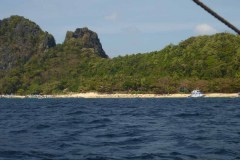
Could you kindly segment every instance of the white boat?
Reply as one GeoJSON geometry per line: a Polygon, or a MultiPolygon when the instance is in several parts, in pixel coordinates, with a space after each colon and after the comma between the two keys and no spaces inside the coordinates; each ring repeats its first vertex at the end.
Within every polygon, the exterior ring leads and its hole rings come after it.
{"type": "Polygon", "coordinates": [[[205,95],[199,90],[194,90],[190,93],[192,94],[188,97],[196,98],[201,97],[205,97],[205,95]]]}

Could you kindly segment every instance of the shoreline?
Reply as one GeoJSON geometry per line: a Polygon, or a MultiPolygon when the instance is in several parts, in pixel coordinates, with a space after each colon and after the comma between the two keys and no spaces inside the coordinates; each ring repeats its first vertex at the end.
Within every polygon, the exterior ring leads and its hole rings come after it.
{"type": "MultiPolygon", "coordinates": [[[[0,98],[36,98],[40,99],[45,98],[186,98],[191,94],[131,94],[115,93],[111,94],[103,93],[92,92],[89,92],[85,93],[73,93],[54,95],[28,95],[24,96],[16,95],[0,95],[0,98]]],[[[240,97],[239,94],[240,93],[207,93],[205,94],[204,94],[206,98],[235,98],[240,97]]]]}

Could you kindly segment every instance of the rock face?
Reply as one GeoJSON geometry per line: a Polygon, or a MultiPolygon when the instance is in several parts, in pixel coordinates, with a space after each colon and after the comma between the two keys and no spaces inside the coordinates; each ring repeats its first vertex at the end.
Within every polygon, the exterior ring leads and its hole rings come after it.
{"type": "MultiPolygon", "coordinates": [[[[55,40],[53,36],[47,32],[42,31],[38,25],[31,21],[23,17],[19,16],[10,16],[12,17],[0,20],[0,71],[6,70],[10,70],[13,68],[23,66],[32,56],[41,54],[47,51],[48,49],[56,46],[55,40]]],[[[90,50],[92,55],[104,58],[109,58],[106,54],[103,49],[97,34],[87,28],[79,28],[74,32],[70,32],[72,31],[67,32],[65,40],[63,45],[67,45],[70,49],[75,48],[78,52],[78,48],[80,54],[86,52],[85,48],[86,49],[90,50]]]]}
{"type": "Polygon", "coordinates": [[[71,44],[75,46],[80,46],[82,48],[92,48],[97,55],[103,58],[108,58],[108,57],[103,49],[100,41],[97,34],[94,32],[85,27],[86,28],[79,28],[74,31],[76,32],[69,31],[67,32],[66,37],[64,43],[65,44],[71,44]]]}
{"type": "Polygon", "coordinates": [[[47,50],[47,49],[55,46],[56,44],[53,36],[41,30],[41,29],[38,25],[23,17],[19,16],[11,16],[10,18],[4,19],[0,21],[0,70],[7,70],[13,68],[13,67],[21,65],[27,62],[32,55],[36,54],[40,54],[47,50]]]}

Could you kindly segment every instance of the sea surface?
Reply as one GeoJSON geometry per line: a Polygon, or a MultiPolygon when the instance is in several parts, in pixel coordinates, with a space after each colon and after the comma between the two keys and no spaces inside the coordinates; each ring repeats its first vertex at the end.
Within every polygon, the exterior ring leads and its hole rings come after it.
{"type": "Polygon", "coordinates": [[[189,98],[173,99],[139,99],[134,99],[0,99],[0,160],[236,160],[240,159],[240,98],[201,98],[193,99],[189,98]]]}

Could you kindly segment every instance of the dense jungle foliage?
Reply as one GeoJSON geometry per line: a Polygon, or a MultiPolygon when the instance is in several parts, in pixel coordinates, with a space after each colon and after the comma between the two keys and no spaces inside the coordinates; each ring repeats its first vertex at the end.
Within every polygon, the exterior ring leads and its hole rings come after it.
{"type": "Polygon", "coordinates": [[[51,47],[39,54],[34,54],[22,65],[5,70],[1,70],[0,75],[0,94],[53,94],[75,92],[86,92],[93,91],[109,93],[117,92],[132,93],[155,93],[159,94],[178,93],[188,93],[194,89],[200,89],[205,92],[219,92],[228,93],[240,91],[240,36],[227,33],[220,33],[210,36],[204,36],[192,37],[176,45],[171,44],[167,46],[162,50],[149,53],[121,56],[113,58],[101,57],[94,48],[87,48],[83,47],[82,39],[71,40],[71,43],[64,43],[51,47]]]}

